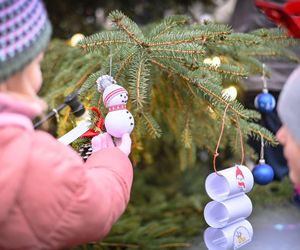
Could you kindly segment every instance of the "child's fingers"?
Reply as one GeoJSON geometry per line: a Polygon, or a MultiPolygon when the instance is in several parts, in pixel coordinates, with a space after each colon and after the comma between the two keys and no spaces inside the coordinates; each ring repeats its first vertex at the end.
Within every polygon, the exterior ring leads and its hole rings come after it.
{"type": "Polygon", "coordinates": [[[122,138],[117,141],[118,148],[122,151],[128,156],[130,154],[131,150],[131,144],[132,142],[130,137],[128,133],[127,133],[123,135],[122,138]]]}
{"type": "Polygon", "coordinates": [[[100,134],[92,138],[91,142],[92,146],[93,152],[95,152],[101,149],[105,148],[114,147],[114,145],[112,139],[110,135],[106,133],[102,133],[104,134],[100,134]]]}

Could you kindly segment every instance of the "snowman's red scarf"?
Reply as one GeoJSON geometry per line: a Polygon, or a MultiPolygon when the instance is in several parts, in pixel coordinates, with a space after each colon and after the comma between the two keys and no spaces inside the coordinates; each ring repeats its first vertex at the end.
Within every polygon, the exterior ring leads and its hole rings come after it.
{"type": "Polygon", "coordinates": [[[121,110],[125,110],[126,109],[126,105],[124,104],[120,104],[122,105],[116,105],[109,107],[109,112],[111,112],[121,110]]]}

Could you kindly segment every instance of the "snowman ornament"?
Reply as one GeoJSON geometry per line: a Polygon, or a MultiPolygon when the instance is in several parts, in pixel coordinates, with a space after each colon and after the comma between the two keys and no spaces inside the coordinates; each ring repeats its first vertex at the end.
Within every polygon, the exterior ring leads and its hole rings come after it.
{"type": "Polygon", "coordinates": [[[134,120],[132,114],[127,110],[126,106],[128,99],[128,93],[125,88],[117,84],[115,80],[109,75],[103,75],[97,79],[97,87],[98,91],[103,93],[103,102],[105,107],[108,108],[108,112],[105,118],[105,122],[104,122],[107,133],[116,138],[121,138],[123,134],[127,133],[130,134],[134,127],[134,120]]]}

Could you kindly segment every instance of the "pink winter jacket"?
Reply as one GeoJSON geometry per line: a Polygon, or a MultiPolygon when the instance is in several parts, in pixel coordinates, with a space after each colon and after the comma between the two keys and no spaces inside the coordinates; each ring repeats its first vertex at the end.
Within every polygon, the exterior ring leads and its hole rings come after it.
{"type": "Polygon", "coordinates": [[[127,156],[117,148],[104,149],[93,153],[85,163],[71,148],[62,144],[45,132],[39,131],[34,131],[30,120],[35,114],[33,109],[24,102],[18,101],[4,94],[0,94],[0,249],[19,250],[33,250],[37,249],[48,250],[55,250],[101,239],[108,233],[112,226],[124,211],[129,200],[132,178],[132,166],[127,156]]]}

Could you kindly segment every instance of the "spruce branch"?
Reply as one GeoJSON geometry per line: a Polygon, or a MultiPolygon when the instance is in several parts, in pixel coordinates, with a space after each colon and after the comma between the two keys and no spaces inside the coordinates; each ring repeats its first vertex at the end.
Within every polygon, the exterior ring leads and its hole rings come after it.
{"type": "Polygon", "coordinates": [[[128,52],[126,57],[121,61],[119,66],[117,70],[116,69],[114,76],[115,74],[115,78],[118,82],[118,80],[124,72],[129,66],[132,62],[135,57],[136,53],[138,53],[138,49],[135,47],[134,47],[129,51],[128,52]]]}
{"type": "Polygon", "coordinates": [[[142,112],[140,113],[146,127],[146,129],[150,137],[155,138],[159,138],[161,135],[161,130],[158,124],[157,123],[149,113],[142,112]]]}
{"type": "Polygon", "coordinates": [[[182,136],[181,134],[183,145],[186,147],[184,148],[190,149],[192,146],[192,133],[190,129],[190,119],[188,116],[187,119],[186,118],[184,128],[182,134],[182,136]]]}
{"type": "Polygon", "coordinates": [[[230,45],[247,46],[256,46],[262,43],[260,38],[250,34],[233,33],[231,34],[230,34],[219,41],[218,44],[223,45],[230,45]]]}
{"type": "Polygon", "coordinates": [[[245,71],[244,68],[239,67],[234,65],[222,64],[219,66],[218,67],[211,65],[198,62],[194,65],[194,69],[196,69],[203,70],[201,69],[207,70],[218,73],[225,76],[230,79],[238,79],[246,77],[248,74],[249,73],[245,71]]]}
{"type": "Polygon", "coordinates": [[[203,47],[197,44],[187,44],[183,45],[181,44],[177,44],[179,45],[164,46],[154,47],[150,47],[146,50],[151,54],[151,57],[169,57],[167,56],[174,57],[181,57],[188,59],[198,60],[205,55],[205,51],[203,47]]]}
{"type": "Polygon", "coordinates": [[[290,44],[288,43],[291,42],[294,44],[296,43],[295,39],[292,39],[283,29],[277,28],[273,28],[265,29],[267,28],[263,28],[261,29],[255,30],[250,33],[253,34],[257,36],[262,37],[264,42],[267,43],[271,41],[277,40],[281,40],[285,42],[286,44],[290,44]]]}
{"type": "Polygon", "coordinates": [[[78,43],[78,47],[80,47],[90,52],[97,50],[98,50],[102,51],[105,46],[121,45],[126,44],[134,44],[129,40],[127,36],[125,36],[122,32],[114,31],[105,31],[103,32],[94,34],[83,39],[78,43]]]}
{"type": "Polygon", "coordinates": [[[187,16],[180,15],[176,15],[174,16],[170,16],[164,19],[152,29],[149,33],[148,37],[150,37],[154,39],[158,38],[158,37],[171,31],[172,29],[177,28],[183,25],[188,23],[189,19],[187,16]]]}
{"type": "Polygon", "coordinates": [[[190,31],[188,30],[184,32],[176,31],[163,35],[155,39],[150,38],[148,44],[147,42],[147,47],[162,46],[167,45],[167,46],[171,45],[184,44],[194,43],[198,43],[202,45],[208,40],[211,39],[216,39],[216,37],[222,37],[228,34],[226,33],[228,32],[218,32],[216,33],[212,32],[208,32],[201,30],[194,30],[190,31]]]}
{"type": "MultiPolygon", "coordinates": [[[[68,93],[79,87],[79,93],[82,98],[88,97],[90,104],[101,106],[101,94],[95,90],[95,81],[101,75],[110,72],[108,53],[113,54],[113,63],[111,67],[111,75],[128,89],[131,101],[129,105],[136,118],[136,136],[143,137],[145,131],[153,137],[161,135],[159,124],[173,134],[177,134],[175,141],[182,140],[193,149],[195,145],[200,146],[211,143],[203,136],[199,135],[200,140],[196,139],[197,135],[196,126],[191,120],[200,119],[211,125],[204,129],[215,131],[216,127],[210,124],[216,119],[212,113],[202,111],[203,107],[210,106],[215,110],[221,112],[228,106],[228,123],[234,125],[237,116],[241,121],[244,135],[264,133],[266,141],[272,141],[272,137],[263,131],[261,127],[249,128],[248,123],[258,120],[261,116],[258,112],[245,109],[238,101],[232,101],[222,96],[223,84],[230,81],[238,82],[250,73],[261,73],[261,62],[255,57],[268,55],[284,57],[294,60],[298,59],[291,53],[285,53],[286,44],[291,44],[295,41],[287,38],[285,33],[280,30],[263,30],[249,34],[243,34],[233,33],[230,27],[209,22],[202,24],[190,24],[187,17],[179,16],[169,17],[145,30],[145,35],[135,22],[118,11],[114,11],[109,15],[116,29],[109,31],[103,31],[85,38],[80,43],[78,47],[89,53],[82,55],[82,51],[78,49],[61,47],[57,46],[58,53],[50,58],[55,62],[54,67],[61,72],[51,78],[51,71],[45,76],[57,86],[48,96],[53,104],[61,93],[68,93]],[[188,118],[174,122],[175,117],[172,110],[185,109],[187,100],[191,101],[188,118]],[[219,56],[221,65],[204,64],[205,59],[219,56]],[[93,74],[100,66],[101,70],[93,74]],[[189,135],[193,139],[189,143],[189,135]],[[64,55],[64,60],[59,59],[64,55]]],[[[182,148],[180,153],[183,164],[188,164],[191,154],[186,149],[182,148]]]]}
{"type": "Polygon", "coordinates": [[[250,135],[257,140],[261,140],[260,136],[262,135],[264,139],[265,142],[273,146],[278,145],[278,142],[273,134],[268,130],[260,125],[259,124],[250,122],[247,125],[249,132],[250,135]]]}
{"type": "Polygon", "coordinates": [[[132,99],[132,103],[135,104],[136,108],[137,111],[142,110],[145,103],[146,103],[146,99],[150,96],[148,80],[150,72],[149,71],[149,64],[143,54],[138,54],[140,55],[136,56],[132,63],[130,68],[129,69],[129,86],[130,98],[132,99]]]}
{"type": "Polygon", "coordinates": [[[129,39],[142,46],[146,46],[145,42],[144,41],[144,36],[142,32],[136,23],[135,23],[121,12],[119,11],[113,11],[109,16],[113,23],[115,23],[119,29],[125,32],[129,38],[129,39]]]}
{"type": "Polygon", "coordinates": [[[169,66],[164,65],[164,64],[152,59],[151,62],[156,65],[165,70],[168,72],[170,72],[179,76],[186,81],[189,82],[193,83],[195,86],[203,91],[203,93],[216,100],[217,100],[225,106],[229,105],[228,106],[234,113],[240,117],[242,117],[247,120],[251,118],[246,113],[242,111],[242,106],[240,105],[233,105],[237,103],[236,101],[232,102],[228,101],[221,96],[220,94],[216,94],[215,92],[210,89],[212,88],[219,89],[219,93],[222,90],[216,86],[210,86],[210,88],[206,86],[208,84],[203,84],[204,81],[200,82],[200,80],[196,79],[191,79],[186,71],[182,69],[178,71],[178,70],[169,66]]]}

